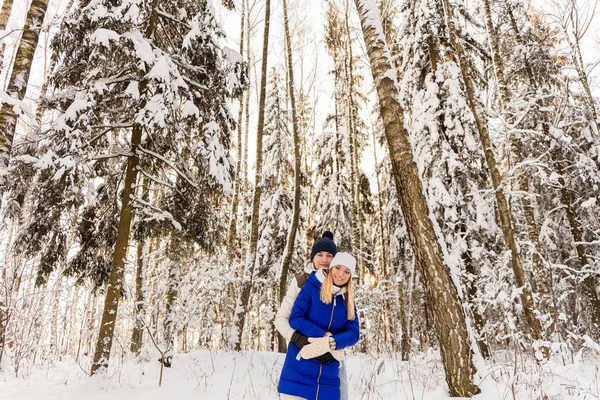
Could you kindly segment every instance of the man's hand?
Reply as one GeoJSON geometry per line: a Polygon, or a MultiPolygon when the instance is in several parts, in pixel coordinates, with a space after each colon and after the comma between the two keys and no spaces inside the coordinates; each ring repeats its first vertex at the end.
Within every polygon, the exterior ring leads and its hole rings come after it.
{"type": "Polygon", "coordinates": [[[316,357],[317,360],[328,365],[335,360],[335,359],[331,353],[329,352],[326,353],[320,356],[316,357]]]}
{"type": "Polygon", "coordinates": [[[300,350],[305,346],[309,344],[309,342],[308,337],[304,335],[298,331],[295,331],[291,338],[291,342],[293,342],[300,350]]]}

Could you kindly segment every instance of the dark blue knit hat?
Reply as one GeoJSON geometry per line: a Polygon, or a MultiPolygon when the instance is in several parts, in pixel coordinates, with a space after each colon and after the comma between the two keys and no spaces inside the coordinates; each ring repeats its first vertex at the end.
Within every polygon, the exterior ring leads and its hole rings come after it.
{"type": "Polygon", "coordinates": [[[334,237],[333,233],[329,231],[325,231],[322,236],[322,237],[317,240],[312,247],[310,257],[310,261],[313,261],[314,256],[318,253],[322,251],[328,252],[335,256],[337,252],[337,247],[333,240],[334,237]]]}

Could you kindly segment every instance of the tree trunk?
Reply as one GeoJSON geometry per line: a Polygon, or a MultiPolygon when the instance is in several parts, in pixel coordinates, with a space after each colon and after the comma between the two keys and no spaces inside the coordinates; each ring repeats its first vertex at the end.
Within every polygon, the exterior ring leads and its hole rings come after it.
{"type": "MultiPolygon", "coordinates": [[[[248,171],[248,140],[250,117],[249,105],[251,96],[251,85],[249,85],[245,93],[244,110],[244,141],[242,163],[242,167],[243,171],[242,176],[242,182],[243,182],[241,190],[244,195],[242,198],[242,210],[240,213],[244,222],[247,220],[248,207],[246,207],[246,196],[249,192],[248,171]]],[[[251,30],[250,23],[250,16],[251,10],[249,6],[248,0],[241,0],[246,2],[246,25],[248,30],[246,37],[246,43],[247,63],[249,69],[252,64],[250,45],[251,30]]],[[[247,247],[244,245],[240,245],[241,251],[240,260],[245,260],[247,247]]]]}
{"type": "Polygon", "coordinates": [[[584,69],[584,64],[581,55],[581,48],[579,40],[576,36],[574,43],[570,38],[567,30],[564,28],[564,34],[571,49],[572,59],[574,65],[580,82],[584,90],[588,108],[599,131],[600,129],[600,124],[595,106],[595,102],[590,89],[588,77],[584,69]]]}
{"type": "Polygon", "coordinates": [[[61,353],[65,355],[69,355],[71,353],[69,351],[71,346],[72,340],[76,326],[78,310],[78,306],[80,295],[80,286],[76,285],[72,285],[69,290],[74,292],[69,304],[66,308],[64,320],[65,320],[65,325],[67,325],[67,310],[68,312],[68,329],[67,333],[63,336],[61,346],[62,351],[61,353]]]}
{"type": "Polygon", "coordinates": [[[91,306],[92,302],[93,291],[90,291],[85,302],[81,324],[79,332],[79,340],[78,338],[77,348],[75,356],[75,361],[78,362],[79,360],[81,348],[82,347],[84,327],[88,321],[88,316],[89,312],[88,311],[91,306]]]}
{"type": "Polygon", "coordinates": [[[476,123],[495,193],[496,203],[500,217],[500,221],[506,246],[510,252],[511,264],[517,287],[521,289],[520,297],[527,326],[533,339],[539,341],[542,337],[542,328],[540,322],[536,317],[531,288],[526,278],[520,255],[520,250],[516,241],[511,212],[505,195],[505,191],[497,165],[488,132],[487,122],[475,96],[474,86],[469,73],[469,67],[462,46],[459,41],[454,23],[454,15],[448,0],[442,0],[450,42],[456,54],[462,74],[468,101],[476,123]]]}
{"type": "MultiPolygon", "coordinates": [[[[468,301],[471,307],[473,317],[475,334],[479,349],[483,358],[488,359],[490,358],[490,351],[486,340],[485,329],[485,321],[474,302],[479,296],[478,294],[479,290],[476,280],[477,272],[471,256],[471,252],[468,250],[461,255],[465,268],[467,283],[467,291],[468,301]]],[[[460,227],[461,231],[465,238],[467,237],[467,227],[463,222],[460,227]]],[[[467,248],[471,249],[470,242],[469,240],[467,248]]]]}
{"type": "Polygon", "coordinates": [[[380,110],[383,119],[397,191],[417,264],[426,283],[428,304],[433,314],[436,331],[439,340],[442,359],[451,396],[471,396],[481,392],[473,382],[473,375],[475,371],[472,361],[471,346],[468,337],[464,313],[458,298],[458,294],[447,268],[444,264],[442,252],[433,227],[418,171],[411,152],[407,132],[404,126],[404,111],[398,101],[399,96],[398,88],[387,45],[377,27],[382,21],[374,1],[355,0],[360,17],[363,35],[379,100],[380,110]]]}
{"type": "Polygon", "coordinates": [[[375,128],[373,130],[373,151],[375,166],[375,175],[377,187],[377,191],[379,232],[381,243],[381,247],[382,267],[380,272],[387,280],[392,275],[388,273],[388,258],[387,256],[388,244],[386,240],[387,236],[385,231],[385,227],[383,215],[383,206],[381,190],[379,165],[377,165],[377,156],[375,128]]]}
{"type": "Polygon", "coordinates": [[[52,289],[53,293],[52,300],[50,308],[51,314],[50,345],[50,352],[54,357],[58,357],[59,339],[59,335],[64,333],[63,331],[65,327],[64,325],[65,321],[60,321],[60,303],[59,303],[62,292],[62,284],[63,282],[62,269],[59,269],[57,275],[57,281],[52,289]],[[59,325],[60,327],[60,334],[59,331],[59,325]]]}
{"type": "Polygon", "coordinates": [[[5,341],[6,321],[8,313],[7,306],[9,303],[7,297],[9,290],[7,286],[6,264],[2,268],[0,279],[0,286],[1,284],[0,293],[0,370],[1,370],[3,354],[4,352],[5,341]]]}
{"type": "MultiPolygon", "coordinates": [[[[227,256],[227,264],[230,265],[233,258],[234,249],[238,249],[237,242],[236,228],[238,213],[238,207],[240,191],[244,183],[241,170],[242,166],[242,133],[245,91],[239,96],[239,105],[237,133],[237,150],[236,175],[232,205],[228,235],[226,252],[227,256]]],[[[240,35],[239,53],[243,57],[244,51],[246,8],[246,1],[242,0],[240,35]]]]}
{"type": "Polygon", "coordinates": [[[120,216],[114,256],[111,267],[111,271],[107,288],[103,314],[91,371],[92,376],[102,368],[107,368],[111,350],[118,307],[124,282],[125,267],[124,263],[127,256],[133,209],[132,200],[134,192],[133,187],[136,180],[139,157],[136,150],[140,144],[143,130],[142,126],[136,125],[133,129],[131,144],[131,155],[127,164],[120,216]]]}
{"type": "MultiPolygon", "coordinates": [[[[511,28],[519,45],[526,45],[522,37],[511,7],[508,4],[504,3],[505,8],[508,15],[511,28]]],[[[548,301],[547,306],[553,317],[553,329],[558,328],[562,335],[566,338],[566,333],[564,330],[564,326],[558,326],[558,315],[555,302],[548,301]]],[[[537,92],[539,87],[532,69],[527,59],[524,59],[525,69],[531,87],[537,92]]],[[[550,125],[547,114],[544,114],[541,123],[545,137],[550,137],[550,125]]],[[[556,165],[556,155],[552,152],[550,152],[550,157],[554,165],[556,165]]],[[[542,101],[538,100],[539,107],[541,108],[548,107],[542,101]]],[[[533,209],[529,208],[526,212],[530,212],[532,221],[533,221],[533,209]]],[[[538,234],[537,229],[528,234],[538,234]]],[[[568,196],[561,196],[561,202],[564,198],[568,200],[568,196]]],[[[570,202],[564,205],[570,208],[570,202]]],[[[537,236],[536,242],[539,243],[539,236],[537,236]]],[[[539,254],[536,252],[537,257],[541,258],[539,254]]],[[[564,187],[560,190],[567,190],[564,187]]],[[[534,263],[537,261],[534,257],[534,263]]]]}
{"type": "MultiPolygon", "coordinates": [[[[8,234],[6,240],[6,247],[5,247],[3,264],[1,268],[0,281],[0,371],[2,364],[2,360],[4,352],[6,329],[9,314],[8,309],[10,302],[10,293],[12,293],[12,282],[9,283],[7,271],[9,267],[10,258],[9,256],[12,243],[13,233],[13,229],[12,227],[8,229],[8,234]]],[[[17,218],[16,225],[20,222],[17,218]]]]}
{"type": "MultiPolygon", "coordinates": [[[[112,344],[117,313],[125,276],[125,262],[129,241],[133,211],[132,200],[134,196],[134,186],[137,177],[139,161],[137,150],[141,142],[143,128],[140,124],[135,124],[132,131],[131,146],[131,154],[128,158],[126,170],[119,222],[114,254],[111,266],[111,271],[107,287],[103,314],[95,352],[90,374],[94,374],[102,368],[107,368],[112,344]]],[[[153,0],[151,15],[145,37],[152,38],[156,27],[158,16],[157,10],[158,0],[153,0]]],[[[145,92],[146,81],[142,81],[140,85],[140,93],[145,92]]],[[[142,109],[145,103],[142,102],[142,109]]]]}
{"type": "MultiPolygon", "coordinates": [[[[15,101],[22,101],[25,95],[30,72],[34,55],[38,42],[40,32],[48,4],[48,0],[33,0],[27,15],[22,36],[18,47],[14,64],[6,91],[9,96],[15,101]]],[[[0,188],[4,185],[4,170],[8,167],[18,115],[15,110],[16,106],[13,102],[4,102],[0,109],[0,188]]],[[[0,197],[4,190],[0,189],[0,197]]],[[[12,2],[9,0],[5,0],[5,3],[12,2]]]]}
{"type": "Polygon", "coordinates": [[[364,239],[363,217],[361,208],[360,189],[360,178],[358,143],[356,123],[354,92],[354,68],[352,47],[351,32],[349,24],[350,2],[346,0],[345,5],[345,12],[344,25],[347,37],[346,44],[347,63],[348,105],[348,116],[347,121],[350,146],[350,170],[352,188],[353,222],[353,250],[357,258],[357,270],[359,285],[363,284],[364,277],[365,253],[363,249],[364,239]]]}
{"type": "Polygon", "coordinates": [[[174,339],[176,335],[175,329],[176,327],[176,304],[180,280],[180,266],[178,261],[171,261],[170,266],[167,290],[166,306],[164,328],[164,338],[166,346],[164,357],[162,361],[165,367],[171,367],[174,350],[174,339]]]}
{"type": "MultiPolygon", "coordinates": [[[[56,61],[53,58],[48,69],[45,68],[46,62],[44,60],[44,80],[41,89],[36,111],[36,116],[35,120],[41,128],[42,118],[44,113],[46,109],[45,105],[39,101],[45,98],[47,93],[48,87],[48,78],[47,80],[48,71],[52,72],[54,69],[56,61]]],[[[67,14],[73,6],[75,0],[70,0],[65,9],[65,14],[67,14]]],[[[61,31],[63,28],[64,17],[58,30],[61,31]]]]}
{"type": "Polygon", "coordinates": [[[235,327],[234,338],[234,347],[236,351],[240,351],[243,331],[253,283],[258,239],[258,235],[260,202],[262,190],[262,153],[265,112],[266,92],[268,49],[268,41],[270,22],[270,0],[266,0],[265,5],[265,12],[261,74],[258,123],[257,129],[256,148],[255,187],[252,205],[251,228],[250,243],[245,265],[241,294],[236,309],[236,314],[234,320],[235,327]]]}
{"type": "MultiPolygon", "coordinates": [[[[287,58],[288,90],[291,107],[294,145],[294,192],[293,215],[290,228],[287,239],[282,266],[279,284],[279,305],[282,302],[286,292],[285,287],[292,258],[295,241],[299,223],[300,211],[300,203],[302,179],[300,144],[300,136],[296,103],[294,77],[292,48],[289,27],[287,0],[282,0],[283,7],[284,25],[285,44],[287,49],[287,58]]],[[[287,349],[285,338],[278,332],[278,352],[285,353],[287,349]]]]}
{"type": "Polygon", "coordinates": [[[2,7],[0,13],[0,30],[5,30],[10,16],[13,4],[13,0],[4,0],[2,3],[2,7]]]}
{"type": "MultiPolygon", "coordinates": [[[[144,283],[149,251],[148,246],[147,239],[143,237],[137,244],[135,283],[135,321],[132,333],[132,337],[130,347],[131,352],[137,356],[139,356],[143,343],[143,333],[145,325],[145,287],[144,283]]],[[[148,192],[144,189],[143,197],[148,192]]]]}
{"type": "Polygon", "coordinates": [[[408,327],[405,309],[404,300],[404,286],[401,280],[398,284],[398,293],[399,309],[401,330],[402,334],[401,343],[401,359],[404,361],[408,361],[410,352],[410,336],[408,331],[408,327]]]}

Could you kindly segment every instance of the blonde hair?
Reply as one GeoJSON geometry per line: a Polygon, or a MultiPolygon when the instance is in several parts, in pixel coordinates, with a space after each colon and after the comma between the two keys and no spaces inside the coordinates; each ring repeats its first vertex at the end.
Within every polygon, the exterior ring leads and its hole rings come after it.
{"type": "MultiPolygon", "coordinates": [[[[323,303],[327,304],[331,304],[333,295],[333,280],[331,271],[329,271],[326,275],[320,291],[320,298],[323,303]]],[[[344,286],[347,290],[346,296],[347,316],[348,320],[355,320],[354,301],[354,297],[352,285],[352,277],[350,277],[348,281],[344,286]]]]}

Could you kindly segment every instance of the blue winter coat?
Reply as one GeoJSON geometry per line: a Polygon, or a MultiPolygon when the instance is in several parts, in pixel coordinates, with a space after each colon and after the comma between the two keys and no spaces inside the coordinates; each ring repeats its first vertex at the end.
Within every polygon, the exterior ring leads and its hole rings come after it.
{"type": "MultiPolygon", "coordinates": [[[[307,279],[300,291],[292,309],[289,322],[291,327],[309,337],[323,337],[326,332],[330,332],[336,341],[337,349],[341,349],[355,344],[359,338],[359,325],[358,316],[355,308],[355,320],[347,320],[347,308],[345,300],[345,295],[341,292],[333,296],[333,301],[329,304],[324,304],[320,299],[321,284],[314,271],[307,279]]],[[[290,342],[278,387],[280,393],[294,395],[310,400],[340,400],[339,362],[335,360],[328,365],[315,359],[297,359],[299,349],[294,343],[290,342]]]]}

